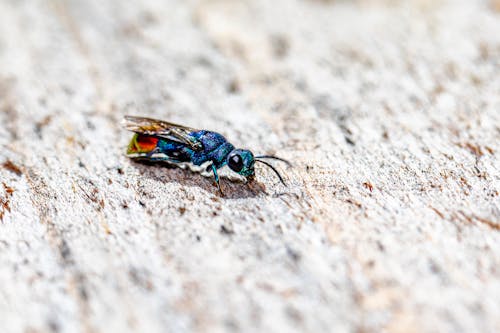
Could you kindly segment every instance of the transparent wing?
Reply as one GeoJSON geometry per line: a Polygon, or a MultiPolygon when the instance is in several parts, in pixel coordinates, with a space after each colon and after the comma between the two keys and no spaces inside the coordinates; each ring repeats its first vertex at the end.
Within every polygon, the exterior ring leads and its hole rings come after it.
{"type": "Polygon", "coordinates": [[[181,143],[196,151],[204,150],[202,142],[193,137],[190,133],[198,131],[199,130],[164,121],[144,117],[128,116],[124,116],[124,127],[128,130],[137,133],[156,137],[181,143]]]}

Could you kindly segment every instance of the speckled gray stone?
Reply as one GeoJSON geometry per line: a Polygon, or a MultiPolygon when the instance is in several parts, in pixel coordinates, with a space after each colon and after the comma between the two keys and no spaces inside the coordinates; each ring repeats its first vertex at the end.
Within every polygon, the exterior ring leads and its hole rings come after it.
{"type": "Polygon", "coordinates": [[[310,0],[200,1],[31,1],[5,0],[0,2],[0,322],[2,332],[500,332],[500,17],[497,1],[314,1],[310,0]],[[212,180],[186,170],[136,164],[123,156],[130,135],[119,124],[125,114],[148,116],[221,132],[236,145],[261,153],[275,153],[294,162],[294,168],[279,167],[290,186],[284,188],[268,169],[258,169],[258,183],[250,187],[233,179],[223,178],[226,197],[220,197],[212,180]]]}

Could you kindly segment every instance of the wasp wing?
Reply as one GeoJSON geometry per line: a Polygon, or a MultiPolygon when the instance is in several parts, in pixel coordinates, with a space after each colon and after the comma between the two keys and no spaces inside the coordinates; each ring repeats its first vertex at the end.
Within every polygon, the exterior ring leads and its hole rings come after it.
{"type": "Polygon", "coordinates": [[[195,151],[199,151],[203,150],[203,143],[191,135],[192,132],[195,132],[199,130],[164,121],[144,117],[128,116],[124,116],[124,127],[128,130],[137,133],[151,136],[177,142],[184,144],[195,151]]]}

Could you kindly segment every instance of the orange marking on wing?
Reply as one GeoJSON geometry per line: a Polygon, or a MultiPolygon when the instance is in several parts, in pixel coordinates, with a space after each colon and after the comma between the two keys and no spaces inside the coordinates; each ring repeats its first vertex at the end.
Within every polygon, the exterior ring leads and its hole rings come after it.
{"type": "Polygon", "coordinates": [[[147,152],[151,151],[156,148],[157,142],[158,142],[158,138],[151,137],[147,136],[138,136],[137,141],[137,146],[139,151],[142,152],[147,152]]]}
{"type": "Polygon", "coordinates": [[[156,148],[157,143],[159,139],[154,137],[136,134],[135,134],[130,143],[126,154],[146,153],[150,152],[156,148]]]}

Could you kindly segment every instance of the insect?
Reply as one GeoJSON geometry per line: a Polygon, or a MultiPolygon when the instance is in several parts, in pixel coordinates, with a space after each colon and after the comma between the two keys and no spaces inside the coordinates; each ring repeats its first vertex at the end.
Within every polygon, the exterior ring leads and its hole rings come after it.
{"type": "Polygon", "coordinates": [[[247,182],[253,180],[255,175],[254,163],[258,162],[270,168],[284,185],[286,185],[280,173],[269,163],[263,159],[274,159],[292,165],[286,160],[275,156],[265,155],[256,156],[249,150],[237,149],[220,134],[216,132],[195,129],[163,121],[143,117],[125,116],[124,121],[124,127],[134,133],[127,150],[127,156],[136,159],[151,161],[164,161],[175,164],[190,163],[198,167],[207,163],[206,172],[212,171],[219,191],[223,194],[221,188],[217,170],[226,165],[233,171],[246,178],[247,182]]]}

